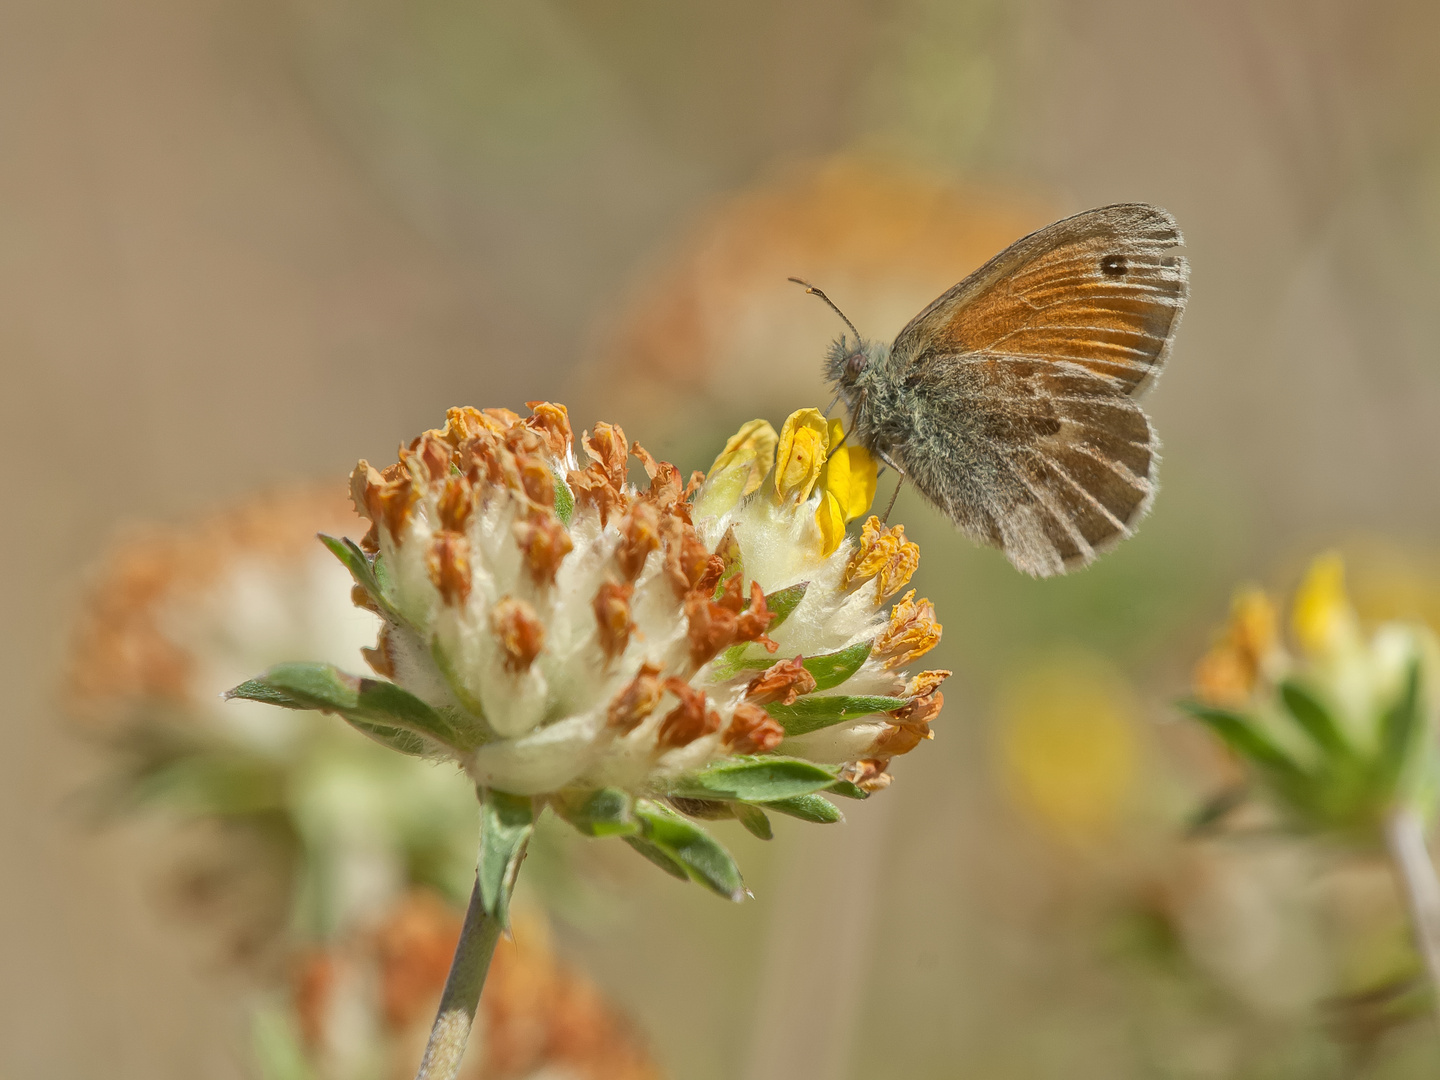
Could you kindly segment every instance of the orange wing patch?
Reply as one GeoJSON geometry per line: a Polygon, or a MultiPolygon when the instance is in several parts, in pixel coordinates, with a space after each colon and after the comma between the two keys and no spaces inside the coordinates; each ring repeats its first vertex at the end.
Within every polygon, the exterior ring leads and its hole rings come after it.
{"type": "Polygon", "coordinates": [[[1075,363],[1135,394],[1162,365],[1188,293],[1188,265],[1176,250],[1183,241],[1170,215],[1154,207],[1126,205],[1102,208],[1062,220],[1017,242],[930,305],[897,336],[891,355],[902,365],[918,364],[933,356],[993,353],[1075,363]]]}

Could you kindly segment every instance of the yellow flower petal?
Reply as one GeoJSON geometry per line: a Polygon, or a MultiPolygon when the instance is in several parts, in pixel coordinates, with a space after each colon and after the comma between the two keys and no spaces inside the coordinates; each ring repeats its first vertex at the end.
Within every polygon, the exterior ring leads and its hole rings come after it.
{"type": "Polygon", "coordinates": [[[774,464],[778,437],[772,425],[762,418],[746,422],[727,442],[707,473],[706,482],[696,499],[696,511],[702,516],[714,516],[726,511],[759,487],[774,464]]]}
{"type": "Polygon", "coordinates": [[[846,518],[840,503],[833,492],[827,491],[823,493],[819,507],[816,512],[816,518],[822,537],[822,555],[827,557],[837,549],[846,535],[846,518]]]}
{"type": "Polygon", "coordinates": [[[868,512],[875,496],[878,473],[878,463],[863,446],[842,444],[843,430],[838,419],[830,424],[829,446],[841,448],[830,453],[821,474],[819,483],[822,489],[835,497],[847,522],[857,519],[868,512]]]}
{"type": "Polygon", "coordinates": [[[1292,628],[1301,646],[1312,655],[1333,654],[1355,635],[1356,617],[1345,590],[1343,561],[1338,553],[1330,552],[1317,557],[1310,566],[1297,592],[1292,611],[1292,628]]]}
{"type": "Polygon", "coordinates": [[[707,479],[714,477],[719,470],[743,466],[747,467],[746,480],[741,494],[749,494],[758,488],[774,463],[776,447],[779,439],[772,425],[764,419],[754,419],[744,424],[727,442],[724,448],[714,461],[707,475],[707,479]]]}
{"type": "Polygon", "coordinates": [[[793,496],[802,502],[810,496],[824,466],[829,444],[828,424],[818,409],[810,408],[796,411],[787,418],[780,433],[776,466],[775,485],[777,501],[782,501],[793,496]]]}

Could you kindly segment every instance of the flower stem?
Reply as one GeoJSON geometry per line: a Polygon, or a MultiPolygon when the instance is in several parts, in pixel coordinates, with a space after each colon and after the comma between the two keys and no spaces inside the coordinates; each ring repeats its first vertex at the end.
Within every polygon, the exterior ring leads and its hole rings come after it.
{"type": "Polygon", "coordinates": [[[1403,888],[1410,911],[1413,932],[1429,975],[1438,1015],[1440,1012],[1440,883],[1427,849],[1421,817],[1412,807],[1402,806],[1392,813],[1385,823],[1386,839],[1390,854],[1402,880],[1403,888]]]}
{"type": "Polygon", "coordinates": [[[493,952],[502,929],[501,920],[486,914],[477,877],[433,1027],[416,1080],[452,1080],[458,1075],[493,952]]]}

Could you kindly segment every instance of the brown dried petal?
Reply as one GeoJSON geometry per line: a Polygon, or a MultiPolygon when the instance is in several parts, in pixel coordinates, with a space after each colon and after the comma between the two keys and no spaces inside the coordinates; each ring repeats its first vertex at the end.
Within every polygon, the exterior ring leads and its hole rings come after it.
{"type": "Polygon", "coordinates": [[[582,439],[582,445],[614,488],[621,490],[627,481],[629,445],[622,430],[617,426],[602,422],[595,424],[594,431],[586,434],[582,439]]]}
{"type": "Polygon", "coordinates": [[[768,609],[764,592],[759,583],[752,581],[750,603],[749,608],[740,613],[737,622],[737,639],[743,641],[752,641],[760,644],[773,654],[779,645],[767,636],[766,631],[775,618],[775,614],[768,609]]]}
{"type": "Polygon", "coordinates": [[[658,676],[660,667],[645,662],[633,680],[623,688],[611,702],[607,712],[608,725],[625,733],[631,731],[653,712],[663,694],[664,686],[658,676]]]}
{"type": "Polygon", "coordinates": [[[735,707],[732,719],[723,736],[723,742],[733,753],[744,754],[764,753],[775,749],[785,737],[784,730],[779,723],[757,704],[743,702],[735,707]]]}
{"type": "Polygon", "coordinates": [[[552,510],[531,510],[525,519],[514,523],[512,531],[520,548],[532,580],[538,585],[553,584],[563,559],[573,550],[573,541],[568,531],[552,510]]]}
{"type": "Polygon", "coordinates": [[[592,506],[597,510],[602,526],[606,524],[612,514],[624,509],[629,501],[620,489],[610,481],[601,465],[595,462],[583,470],[573,470],[568,473],[567,480],[574,496],[577,507],[592,506]]]}
{"type": "Polygon", "coordinates": [[[711,554],[699,538],[692,524],[679,514],[672,512],[662,516],[659,523],[665,550],[665,571],[678,595],[683,595],[698,587],[708,571],[715,575],[710,584],[710,592],[718,581],[719,573],[723,573],[723,562],[711,567],[711,554]]]}
{"type": "Polygon", "coordinates": [[[625,651],[635,625],[631,618],[629,602],[634,592],[634,585],[606,582],[600,586],[593,603],[601,647],[607,658],[613,659],[625,651]]]}
{"type": "Polygon", "coordinates": [[[754,679],[746,688],[746,701],[757,706],[775,703],[792,705],[798,696],[812,692],[816,687],[815,677],[803,667],[803,657],[798,656],[776,663],[754,679]]]}
{"type": "Polygon", "coordinates": [[[639,444],[635,442],[630,451],[640,460],[645,471],[650,480],[650,487],[644,498],[662,509],[667,509],[680,501],[683,495],[683,487],[678,469],[670,462],[658,461],[639,444]]]}
{"type": "Polygon", "coordinates": [[[705,472],[698,470],[693,470],[682,494],[682,499],[688,503],[703,484],[706,478],[705,472]]]}
{"type": "Polygon", "coordinates": [[[393,679],[395,675],[395,666],[391,636],[392,628],[388,623],[381,627],[375,648],[361,648],[362,656],[370,667],[379,675],[393,679]]]}
{"type": "Polygon", "coordinates": [[[874,792],[889,786],[893,777],[885,771],[890,761],[885,757],[876,759],[864,759],[848,763],[840,772],[840,777],[854,784],[866,792],[874,792]]]}
{"type": "Polygon", "coordinates": [[[532,410],[532,416],[524,421],[525,425],[538,433],[543,437],[550,452],[556,460],[564,460],[572,441],[572,431],[566,408],[559,404],[541,401],[532,401],[525,404],[532,410]]]}
{"type": "Polygon", "coordinates": [[[362,460],[352,473],[351,484],[352,495],[358,511],[377,525],[383,524],[396,541],[419,495],[404,465],[393,465],[379,473],[362,460]]]}
{"type": "Polygon", "coordinates": [[[703,736],[719,730],[722,721],[718,712],[709,708],[706,695],[681,679],[671,678],[665,680],[664,687],[680,700],[680,704],[666,715],[657,732],[657,748],[664,749],[684,746],[703,736]]]}
{"type": "Polygon", "coordinates": [[[527,670],[544,647],[544,628],[532,606],[522,598],[506,597],[497,603],[491,613],[491,624],[505,654],[504,664],[507,670],[518,673],[527,670]]]}
{"type": "Polygon", "coordinates": [[[869,752],[889,758],[908,753],[925,740],[934,737],[927,725],[906,725],[887,726],[871,746],[869,752]]]}
{"type": "Polygon", "coordinates": [[[911,699],[908,704],[888,714],[894,722],[908,724],[927,724],[937,717],[943,705],[943,694],[938,691],[911,699]]]}
{"type": "Polygon", "coordinates": [[[919,697],[932,693],[942,682],[953,674],[950,670],[937,670],[923,671],[914,676],[907,685],[904,692],[904,696],[911,697],[919,697]]]}
{"type": "Polygon", "coordinates": [[[619,525],[620,540],[615,552],[615,561],[622,575],[629,581],[635,581],[642,571],[649,554],[659,548],[661,541],[658,529],[658,516],[655,507],[651,503],[638,502],[633,505],[629,514],[619,525]]]}
{"type": "Polygon", "coordinates": [[[863,584],[873,578],[877,578],[877,604],[897,592],[907,584],[917,568],[919,560],[919,546],[905,538],[903,526],[886,527],[873,514],[863,525],[859,545],[849,561],[842,579],[842,588],[863,584]]]}
{"type": "Polygon", "coordinates": [[[302,1041],[308,1048],[315,1049],[325,1044],[326,1022],[336,980],[336,966],[333,956],[324,949],[311,948],[304,951],[296,962],[292,977],[292,989],[293,1003],[302,1041]]]}
{"type": "Polygon", "coordinates": [[[474,507],[474,494],[472,486],[468,479],[460,475],[449,475],[445,481],[438,502],[438,516],[441,527],[451,531],[464,533],[474,507]]]}
{"type": "MultiPolygon", "coordinates": [[[[442,480],[450,473],[452,447],[441,437],[441,433],[433,430],[424,433],[411,442],[410,454],[417,458],[427,479],[432,483],[442,480]]],[[[408,455],[402,454],[402,460],[408,455]]]]}
{"type": "Polygon", "coordinates": [[[686,595],[684,606],[688,624],[687,631],[690,647],[690,658],[693,665],[699,667],[737,640],[738,620],[736,613],[711,600],[704,591],[697,590],[686,595]]]}
{"type": "Polygon", "coordinates": [[[876,639],[872,656],[884,658],[884,666],[888,671],[901,667],[930,651],[941,640],[942,626],[936,621],[933,605],[926,599],[914,603],[915,590],[911,591],[893,607],[889,625],[876,639]]]}
{"type": "Polygon", "coordinates": [[[454,605],[464,601],[470,593],[472,583],[469,556],[469,540],[462,534],[443,530],[435,536],[427,553],[426,563],[430,578],[446,604],[454,605]]]}

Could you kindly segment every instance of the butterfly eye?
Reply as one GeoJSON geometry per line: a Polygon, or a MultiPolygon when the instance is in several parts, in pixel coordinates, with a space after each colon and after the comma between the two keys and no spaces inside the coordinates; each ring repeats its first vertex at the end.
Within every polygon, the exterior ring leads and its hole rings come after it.
{"type": "Polygon", "coordinates": [[[1118,254],[1111,254],[1103,257],[1100,262],[1100,268],[1103,274],[1110,277],[1124,276],[1128,270],[1128,264],[1125,256],[1118,254]]]}
{"type": "Polygon", "coordinates": [[[852,380],[858,377],[865,368],[868,362],[867,356],[863,353],[856,353],[849,356],[846,362],[846,374],[852,380]]]}

